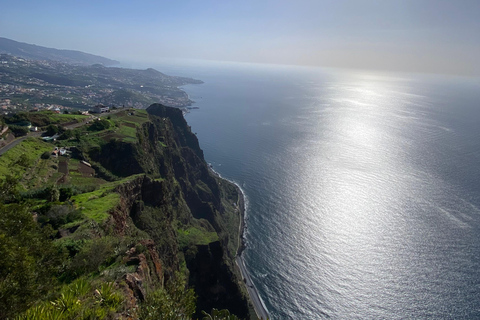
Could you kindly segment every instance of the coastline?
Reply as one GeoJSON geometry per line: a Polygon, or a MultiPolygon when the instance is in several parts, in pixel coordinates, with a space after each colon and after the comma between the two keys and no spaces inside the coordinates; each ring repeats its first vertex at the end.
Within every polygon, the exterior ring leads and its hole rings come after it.
{"type": "Polygon", "coordinates": [[[231,183],[236,187],[239,197],[237,205],[240,211],[239,237],[237,251],[235,259],[236,266],[241,274],[244,283],[258,319],[269,320],[269,314],[262,300],[259,295],[257,290],[251,279],[246,267],[242,254],[246,247],[244,236],[246,211],[245,199],[245,195],[238,183],[224,178],[209,165],[210,172],[219,178],[227,181],[231,183]]]}

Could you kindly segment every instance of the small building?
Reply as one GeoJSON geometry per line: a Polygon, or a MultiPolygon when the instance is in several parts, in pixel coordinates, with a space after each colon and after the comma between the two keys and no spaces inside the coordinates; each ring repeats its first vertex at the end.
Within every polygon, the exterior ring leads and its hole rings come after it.
{"type": "Polygon", "coordinates": [[[109,112],[109,107],[101,105],[98,105],[93,107],[93,113],[104,113],[109,112]]]}

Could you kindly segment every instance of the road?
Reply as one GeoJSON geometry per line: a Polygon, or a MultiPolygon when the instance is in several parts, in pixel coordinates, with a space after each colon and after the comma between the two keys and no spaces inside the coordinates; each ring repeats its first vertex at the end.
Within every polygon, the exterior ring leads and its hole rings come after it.
{"type": "Polygon", "coordinates": [[[9,150],[17,145],[24,140],[29,137],[40,137],[43,132],[30,132],[25,136],[19,137],[17,138],[7,145],[0,149],[0,156],[2,155],[9,150]]]}
{"type": "Polygon", "coordinates": [[[242,275],[244,281],[246,285],[249,295],[254,306],[255,311],[259,319],[263,319],[264,320],[269,319],[268,313],[263,303],[263,302],[259,296],[257,291],[247,271],[243,260],[241,256],[237,256],[236,259],[237,266],[238,266],[242,275]]]}
{"type": "MultiPolygon", "coordinates": [[[[9,150],[17,145],[24,140],[29,137],[39,137],[45,132],[30,132],[25,136],[19,137],[14,140],[10,143],[2,148],[0,148],[0,156],[2,155],[9,150]]],[[[65,126],[65,128],[70,130],[73,129],[77,128],[86,124],[94,119],[98,115],[90,115],[90,116],[81,122],[72,124],[65,126]]],[[[114,114],[118,112],[123,109],[120,109],[116,110],[112,110],[111,112],[107,113],[99,114],[98,117],[102,117],[107,116],[110,114],[114,114]]]]}

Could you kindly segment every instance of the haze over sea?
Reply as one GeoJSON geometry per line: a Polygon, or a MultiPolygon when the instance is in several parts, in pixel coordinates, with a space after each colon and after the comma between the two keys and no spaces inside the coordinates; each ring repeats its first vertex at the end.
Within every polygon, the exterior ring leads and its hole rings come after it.
{"type": "Polygon", "coordinates": [[[433,75],[376,73],[314,68],[225,63],[173,62],[159,62],[158,69],[168,74],[194,77],[205,82],[201,85],[190,85],[183,87],[199,108],[185,117],[198,137],[206,158],[220,174],[242,185],[248,199],[246,240],[249,245],[244,253],[247,266],[272,319],[332,319],[480,318],[480,79],[433,75]]]}

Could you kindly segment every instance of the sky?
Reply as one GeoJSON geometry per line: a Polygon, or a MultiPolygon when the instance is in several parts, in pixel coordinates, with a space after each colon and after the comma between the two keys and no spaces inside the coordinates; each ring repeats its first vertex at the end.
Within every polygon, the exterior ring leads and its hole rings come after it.
{"type": "Polygon", "coordinates": [[[56,48],[78,50],[122,61],[153,63],[159,58],[180,58],[261,63],[305,65],[346,68],[480,75],[480,0],[274,0],[239,0],[235,1],[223,0],[128,1],[124,0],[97,1],[1,0],[0,11],[0,36],[23,42],[56,48]]]}

